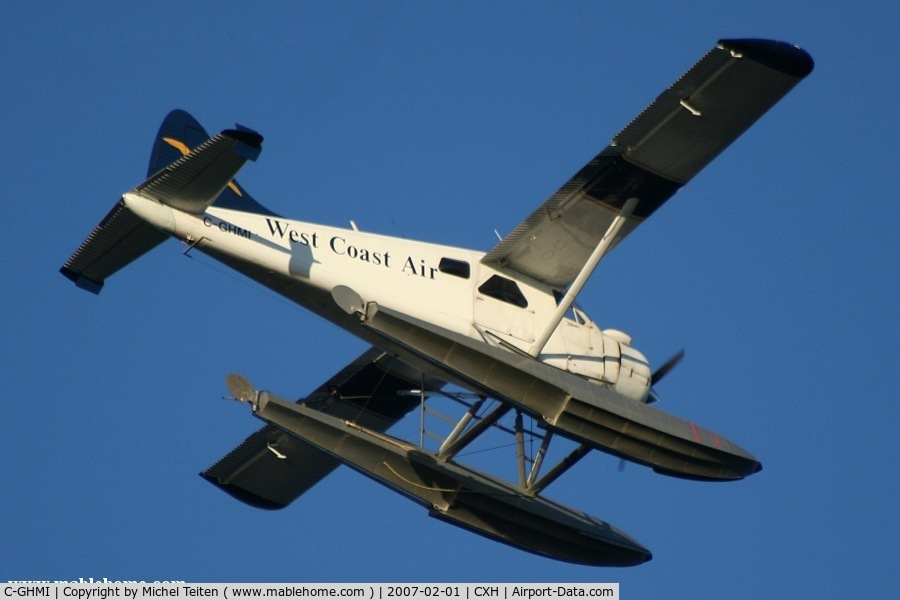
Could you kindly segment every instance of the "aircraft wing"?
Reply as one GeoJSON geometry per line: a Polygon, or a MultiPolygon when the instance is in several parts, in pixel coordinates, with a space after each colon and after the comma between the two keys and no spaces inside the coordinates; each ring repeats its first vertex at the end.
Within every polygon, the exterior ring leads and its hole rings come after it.
{"type": "Polygon", "coordinates": [[[738,137],[812,70],[814,62],[805,51],[785,43],[765,40],[723,40],[613,138],[611,143],[484,257],[482,262],[511,270],[563,289],[572,283],[626,201],[633,197],[639,199],[636,207],[613,241],[613,246],[623,239],[738,137]]]}
{"type": "MultiPolygon", "coordinates": [[[[311,445],[268,424],[249,437],[235,449],[201,474],[204,478],[241,501],[259,508],[278,509],[285,507],[339,466],[341,462],[311,445]]],[[[297,401],[323,413],[354,422],[373,430],[384,432],[419,404],[419,395],[404,393],[422,386],[422,373],[375,348],[371,348],[307,397],[297,401]]],[[[425,379],[425,389],[439,389],[444,383],[433,379],[425,379]]]]}

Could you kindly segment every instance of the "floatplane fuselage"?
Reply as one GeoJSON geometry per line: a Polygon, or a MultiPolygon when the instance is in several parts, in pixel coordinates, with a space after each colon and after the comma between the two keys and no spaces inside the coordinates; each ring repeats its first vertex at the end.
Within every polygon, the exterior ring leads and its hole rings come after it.
{"type": "MultiPolygon", "coordinates": [[[[558,306],[559,290],[482,264],[483,252],[322,225],[213,207],[201,215],[188,214],[137,194],[125,194],[124,204],[143,219],[197,250],[213,256],[348,331],[382,347],[385,338],[360,327],[359,315],[349,314],[335,303],[332,293],[336,288],[349,287],[366,301],[481,343],[528,352],[540,327],[549,322],[558,306]]],[[[650,386],[650,368],[644,356],[630,345],[631,338],[618,330],[601,331],[580,308],[574,307],[555,329],[537,359],[545,363],[612,387],[618,393],[637,402],[645,402],[650,386]]],[[[433,375],[446,378],[449,374],[428,366],[433,375]]],[[[411,363],[419,362],[415,356],[403,356],[411,363]]]]}

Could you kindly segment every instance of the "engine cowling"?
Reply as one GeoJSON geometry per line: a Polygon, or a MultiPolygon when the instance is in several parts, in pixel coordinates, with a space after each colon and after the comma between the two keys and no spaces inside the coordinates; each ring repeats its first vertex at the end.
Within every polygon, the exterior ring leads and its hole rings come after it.
{"type": "Polygon", "coordinates": [[[579,323],[572,321],[564,322],[563,332],[567,353],[565,357],[553,356],[543,359],[548,363],[585,378],[612,386],[615,391],[638,402],[645,402],[649,393],[652,375],[649,364],[643,354],[631,346],[632,337],[621,331],[613,329],[600,330],[591,322],[585,318],[579,323]]]}
{"type": "Polygon", "coordinates": [[[640,402],[645,402],[649,393],[652,373],[648,362],[643,354],[628,344],[619,343],[621,355],[619,372],[613,388],[622,395],[640,402]]]}

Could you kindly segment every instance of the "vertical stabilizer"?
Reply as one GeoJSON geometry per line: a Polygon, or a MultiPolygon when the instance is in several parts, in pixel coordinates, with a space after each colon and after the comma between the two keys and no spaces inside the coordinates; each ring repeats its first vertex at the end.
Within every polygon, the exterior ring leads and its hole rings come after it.
{"type": "MultiPolygon", "coordinates": [[[[202,144],[211,138],[200,123],[186,111],[175,109],[167,115],[159,129],[152,149],[147,176],[149,178],[202,144]]],[[[230,182],[212,206],[217,207],[276,216],[273,212],[260,204],[235,180],[230,182]]]]}

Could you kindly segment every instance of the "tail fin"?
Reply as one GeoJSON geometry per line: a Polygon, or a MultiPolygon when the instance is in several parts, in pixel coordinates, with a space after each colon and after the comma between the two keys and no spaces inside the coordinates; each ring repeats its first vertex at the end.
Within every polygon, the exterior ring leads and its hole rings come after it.
{"type": "MultiPolygon", "coordinates": [[[[165,241],[168,235],[156,229],[137,216],[120,200],[61,268],[61,273],[82,288],[96,294],[100,292],[106,278],[165,241]]],[[[151,156],[147,181],[138,188],[148,187],[147,194],[153,186],[165,188],[170,177],[160,173],[209,139],[204,129],[192,116],[182,110],[174,110],[166,117],[156,137],[151,156]]],[[[215,189],[224,189],[213,202],[213,206],[269,215],[275,215],[257,202],[233,180],[226,184],[235,170],[215,189]]],[[[237,142],[241,139],[256,141],[258,150],[259,135],[239,127],[239,131],[223,131],[237,142]]],[[[191,163],[199,154],[186,160],[191,163]]],[[[209,206],[209,200],[203,205],[209,206]]]]}
{"type": "MultiPolygon", "coordinates": [[[[148,179],[211,138],[195,118],[185,111],[177,109],[169,113],[164,120],[157,134],[151,154],[147,175],[148,179]]],[[[278,216],[260,204],[236,181],[231,181],[212,206],[274,216],[278,216]]]]}

